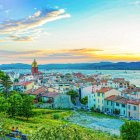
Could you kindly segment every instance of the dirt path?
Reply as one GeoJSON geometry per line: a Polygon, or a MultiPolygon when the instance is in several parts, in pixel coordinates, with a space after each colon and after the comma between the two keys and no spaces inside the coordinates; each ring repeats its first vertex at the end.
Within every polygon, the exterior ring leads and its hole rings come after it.
{"type": "Polygon", "coordinates": [[[119,130],[121,126],[123,123],[124,122],[118,119],[113,119],[101,117],[100,118],[89,115],[88,115],[85,113],[81,113],[74,111],[74,113],[70,118],[69,116],[68,121],[78,125],[93,129],[97,130],[101,130],[101,131],[110,133],[111,134],[120,135],[120,130],[119,130]]]}

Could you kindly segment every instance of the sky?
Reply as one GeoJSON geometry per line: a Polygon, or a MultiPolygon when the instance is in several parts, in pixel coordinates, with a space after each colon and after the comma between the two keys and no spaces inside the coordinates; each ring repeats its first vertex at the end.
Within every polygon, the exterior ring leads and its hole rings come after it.
{"type": "Polygon", "coordinates": [[[60,63],[75,63],[109,61],[114,62],[127,61],[125,62],[136,61],[140,61],[140,0],[0,0],[0,64],[15,63],[26,63],[31,64],[34,58],[41,64],[60,63]]]}

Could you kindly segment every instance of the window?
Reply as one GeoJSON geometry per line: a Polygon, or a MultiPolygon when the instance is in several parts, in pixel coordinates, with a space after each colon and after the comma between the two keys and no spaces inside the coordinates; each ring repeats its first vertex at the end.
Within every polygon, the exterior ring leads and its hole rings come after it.
{"type": "Polygon", "coordinates": [[[128,109],[130,110],[130,105],[128,105],[128,109]]]}
{"type": "Polygon", "coordinates": [[[107,106],[109,103],[109,101],[107,101],[107,106]]]}
{"type": "Polygon", "coordinates": [[[98,96],[100,96],[100,93],[98,93],[98,96]]]}
{"type": "Polygon", "coordinates": [[[98,104],[100,102],[98,98],[98,104]]]}
{"type": "Polygon", "coordinates": [[[112,107],[113,103],[111,100],[111,105],[112,107]]]}
{"type": "Polygon", "coordinates": [[[125,109],[124,111],[124,116],[125,114],[125,109]]]}
{"type": "Polygon", "coordinates": [[[125,104],[121,104],[123,105],[121,106],[125,108],[125,104]]]}
{"type": "Polygon", "coordinates": [[[134,111],[138,110],[137,109],[136,105],[135,107],[134,105],[134,111]]]}
{"type": "Polygon", "coordinates": [[[119,106],[119,103],[116,103],[116,106],[119,106]]]}

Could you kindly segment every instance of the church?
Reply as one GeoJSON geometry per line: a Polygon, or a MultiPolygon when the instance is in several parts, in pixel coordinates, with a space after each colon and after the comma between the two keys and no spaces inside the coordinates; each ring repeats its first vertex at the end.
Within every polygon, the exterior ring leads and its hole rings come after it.
{"type": "Polygon", "coordinates": [[[31,72],[32,70],[32,75],[38,75],[39,73],[38,69],[38,65],[35,59],[34,60],[32,63],[32,68],[31,72]]]}

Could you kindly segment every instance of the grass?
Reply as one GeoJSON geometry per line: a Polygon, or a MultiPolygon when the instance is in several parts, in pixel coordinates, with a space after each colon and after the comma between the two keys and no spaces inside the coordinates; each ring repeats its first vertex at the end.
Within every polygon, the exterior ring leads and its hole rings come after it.
{"type": "MultiPolygon", "coordinates": [[[[34,116],[27,121],[25,118],[15,117],[17,118],[5,118],[5,123],[4,125],[5,129],[11,131],[11,129],[14,125],[15,128],[18,127],[20,132],[21,130],[23,133],[31,135],[36,133],[36,131],[42,128],[43,128],[50,131],[51,129],[53,133],[53,131],[52,129],[61,127],[67,125],[67,128],[63,130],[66,134],[68,132],[65,130],[68,130],[70,134],[74,135],[72,131],[72,130],[76,130],[81,136],[84,136],[85,134],[86,138],[81,140],[85,140],[91,139],[96,140],[119,140],[119,138],[114,137],[116,136],[111,136],[105,133],[97,131],[94,131],[90,129],[82,127],[69,123],[64,119],[68,117],[73,114],[73,112],[69,110],[61,110],[43,109],[34,109],[34,116]]],[[[92,114],[94,115],[101,116],[98,114],[92,114]]],[[[69,139],[72,140],[74,139],[69,139]]]]}

